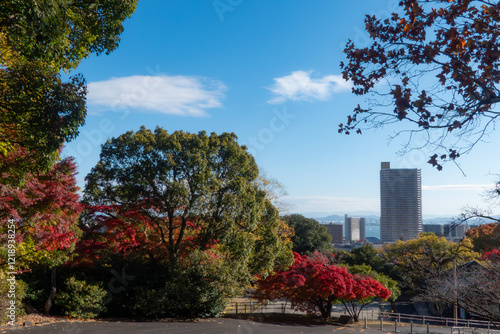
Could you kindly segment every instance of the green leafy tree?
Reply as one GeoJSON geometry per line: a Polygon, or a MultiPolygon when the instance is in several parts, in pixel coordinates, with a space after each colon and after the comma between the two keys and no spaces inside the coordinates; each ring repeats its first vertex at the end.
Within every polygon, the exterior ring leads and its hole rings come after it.
{"type": "Polygon", "coordinates": [[[295,234],[292,238],[293,247],[293,251],[302,254],[312,253],[315,251],[323,251],[328,252],[332,250],[331,242],[332,238],[328,233],[326,228],[313,219],[305,217],[299,214],[291,214],[283,217],[284,221],[295,230],[295,234]]]}
{"type": "Polygon", "coordinates": [[[169,278],[175,277],[174,273],[193,252],[199,251],[211,254],[224,262],[218,270],[221,274],[226,271],[232,284],[220,284],[230,290],[244,287],[257,274],[264,275],[279,266],[287,266],[292,262],[291,242],[275,208],[268,200],[256,181],[259,171],[253,157],[237,141],[236,135],[228,133],[208,135],[204,132],[193,134],[178,131],[171,134],[159,127],[154,132],[143,127],[139,131],[126,133],[103,144],[100,160],[87,176],[83,199],[90,209],[82,224],[90,229],[89,238],[82,241],[82,245],[89,251],[85,256],[93,260],[92,252],[99,247],[121,253],[140,252],[147,259],[159,265],[168,264],[169,278]]]}
{"type": "Polygon", "coordinates": [[[67,82],[62,82],[60,72],[76,68],[82,59],[93,53],[109,53],[117,47],[123,27],[121,23],[134,12],[137,0],[110,0],[106,1],[88,0],[71,1],[67,0],[5,0],[0,6],[0,158],[0,172],[17,170],[18,179],[22,181],[24,172],[48,171],[57,159],[57,152],[64,142],[74,139],[78,134],[78,128],[83,125],[86,114],[85,101],[86,90],[85,81],[81,75],[72,76],[67,82]],[[5,162],[11,154],[17,154],[20,150],[26,157],[15,165],[9,165],[5,162]]]}
{"type": "Polygon", "coordinates": [[[59,74],[52,70],[48,70],[33,63],[26,62],[0,69],[0,157],[0,172],[9,174],[9,178],[3,178],[2,183],[18,183],[24,180],[25,174],[29,172],[46,171],[56,162],[59,154],[58,150],[65,142],[73,139],[77,136],[79,127],[84,124],[86,114],[85,97],[87,92],[84,78],[80,75],[71,77],[69,82],[62,82],[59,74]]]}
{"type": "Polygon", "coordinates": [[[74,318],[81,318],[85,319],[94,318],[106,310],[104,303],[107,293],[101,286],[87,283],[87,282],[78,280],[72,277],[65,281],[65,289],[58,293],[55,300],[55,303],[64,309],[65,315],[74,318]]]}
{"type": "Polygon", "coordinates": [[[470,239],[465,238],[460,243],[456,243],[449,241],[443,237],[438,237],[432,233],[420,233],[418,238],[405,241],[398,241],[393,244],[387,245],[384,249],[383,255],[387,261],[393,265],[398,277],[397,278],[403,288],[412,293],[417,293],[425,289],[425,283],[428,278],[435,277],[440,277],[448,270],[453,267],[453,263],[460,265],[478,258],[479,254],[473,251],[470,239]]]}
{"type": "Polygon", "coordinates": [[[350,253],[351,256],[347,258],[345,262],[351,265],[367,265],[371,267],[375,271],[383,274],[390,275],[393,267],[389,265],[380,252],[375,249],[372,244],[365,244],[360,247],[353,248],[350,253]]]}
{"type": "Polygon", "coordinates": [[[120,40],[119,36],[123,30],[122,22],[126,19],[135,11],[137,0],[109,0],[105,1],[91,0],[79,0],[75,1],[65,0],[4,0],[0,9],[0,60],[3,66],[14,60],[29,61],[39,60],[54,68],[61,69],[72,69],[77,67],[80,61],[92,53],[109,53],[116,49],[120,40]]]}

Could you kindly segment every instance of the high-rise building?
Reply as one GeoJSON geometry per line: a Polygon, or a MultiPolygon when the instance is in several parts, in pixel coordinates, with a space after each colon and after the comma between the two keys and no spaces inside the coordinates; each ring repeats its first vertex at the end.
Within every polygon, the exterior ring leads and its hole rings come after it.
{"type": "Polygon", "coordinates": [[[345,220],[346,242],[353,242],[358,241],[365,238],[365,218],[355,217],[350,217],[345,213],[345,220]]]}
{"type": "Polygon", "coordinates": [[[337,224],[329,223],[331,224],[323,225],[327,228],[327,232],[332,236],[332,243],[335,244],[342,244],[343,242],[343,228],[342,224],[337,224]]]}
{"type": "Polygon", "coordinates": [[[380,174],[380,187],[381,209],[380,227],[381,239],[384,242],[393,242],[397,240],[407,240],[415,238],[422,230],[422,209],[421,186],[421,173],[420,169],[392,169],[389,162],[382,162],[380,174]]]}

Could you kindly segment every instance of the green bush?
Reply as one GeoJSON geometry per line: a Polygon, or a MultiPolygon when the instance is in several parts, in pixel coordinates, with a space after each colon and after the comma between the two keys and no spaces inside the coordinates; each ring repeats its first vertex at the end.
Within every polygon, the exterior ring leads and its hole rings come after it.
{"type": "Polygon", "coordinates": [[[78,280],[73,277],[71,277],[65,281],[66,290],[56,294],[55,303],[63,309],[65,315],[75,318],[81,318],[85,319],[94,318],[106,310],[104,303],[107,293],[100,285],[93,285],[86,282],[78,280]]]}
{"type": "Polygon", "coordinates": [[[207,255],[202,252],[194,252],[188,256],[187,262],[182,265],[176,270],[170,273],[160,288],[153,288],[145,286],[135,287],[135,296],[134,315],[141,317],[152,318],[175,317],[191,318],[196,317],[211,317],[218,316],[224,309],[226,305],[226,299],[222,287],[224,284],[221,280],[219,267],[209,263],[207,255]]]}
{"type": "Polygon", "coordinates": [[[0,270],[0,324],[6,323],[26,314],[23,305],[22,301],[26,293],[26,283],[18,278],[12,281],[9,280],[12,279],[12,275],[6,273],[0,270]],[[11,303],[12,299],[15,302],[14,307],[15,317],[7,317],[11,314],[9,308],[12,308],[11,303]],[[11,290],[11,282],[15,282],[13,286],[16,290],[11,290]]]}
{"type": "Polygon", "coordinates": [[[225,300],[219,288],[212,282],[206,282],[194,277],[185,277],[178,279],[173,279],[165,283],[165,287],[160,289],[140,289],[136,290],[136,295],[137,299],[134,307],[135,315],[150,318],[175,317],[193,318],[194,317],[213,317],[219,315],[223,310],[225,306],[225,300]]]}

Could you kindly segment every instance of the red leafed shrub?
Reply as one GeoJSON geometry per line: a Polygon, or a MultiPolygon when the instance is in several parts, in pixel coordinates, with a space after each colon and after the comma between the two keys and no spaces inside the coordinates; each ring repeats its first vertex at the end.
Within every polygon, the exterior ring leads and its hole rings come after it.
{"type": "Polygon", "coordinates": [[[357,275],[353,275],[345,268],[330,264],[326,256],[316,253],[311,256],[304,256],[294,253],[295,260],[291,267],[284,271],[280,271],[271,276],[259,281],[256,296],[260,301],[273,300],[284,298],[290,301],[292,308],[313,313],[319,311],[324,318],[331,318],[332,304],[342,302],[347,307],[350,314],[357,320],[358,313],[353,303],[372,298],[388,299],[392,293],[379,282],[370,277],[365,277],[357,275]]]}
{"type": "Polygon", "coordinates": [[[496,248],[491,251],[487,252],[484,253],[483,258],[484,260],[488,260],[496,262],[500,262],[500,248],[496,248]]]}

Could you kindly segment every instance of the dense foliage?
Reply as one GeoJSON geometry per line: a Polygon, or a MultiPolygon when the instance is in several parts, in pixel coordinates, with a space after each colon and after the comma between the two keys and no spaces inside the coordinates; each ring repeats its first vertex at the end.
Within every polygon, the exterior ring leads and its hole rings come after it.
{"type": "Polygon", "coordinates": [[[92,53],[109,53],[116,49],[120,40],[119,36],[123,30],[122,22],[126,19],[135,11],[137,0],[109,0],[105,1],[91,0],[80,0],[76,1],[62,0],[4,0],[0,8],[0,60],[2,65],[9,64],[12,60],[32,62],[36,60],[58,69],[72,69],[77,67],[80,61],[92,53]]]}
{"type": "Polygon", "coordinates": [[[105,310],[104,301],[107,293],[103,288],[98,285],[88,284],[87,282],[78,280],[72,277],[65,281],[65,289],[64,289],[58,293],[55,302],[56,304],[61,305],[64,310],[64,314],[73,318],[78,318],[87,319],[96,317],[105,310]]]}
{"type": "Polygon", "coordinates": [[[283,219],[290,227],[294,229],[294,236],[292,237],[293,247],[293,251],[302,254],[310,254],[316,251],[323,251],[327,252],[332,250],[331,241],[332,241],[332,237],[327,231],[326,227],[322,226],[316,219],[307,218],[299,214],[292,214],[283,217],[283,219]]]}
{"type": "MultiPolygon", "coordinates": [[[[32,264],[45,264],[51,267],[60,265],[66,261],[78,238],[80,231],[77,225],[78,216],[82,210],[82,206],[79,202],[78,188],[76,184],[76,166],[71,158],[66,158],[55,164],[51,170],[44,174],[40,173],[26,173],[23,186],[0,184],[0,221],[2,227],[0,237],[3,252],[7,243],[7,226],[9,220],[15,220],[16,242],[16,270],[28,270],[32,264]]],[[[7,257],[2,255],[0,265],[5,266],[7,257]]]]}
{"type": "Polygon", "coordinates": [[[426,280],[437,277],[442,277],[443,274],[453,267],[453,263],[460,265],[475,259],[479,258],[479,254],[472,250],[472,242],[468,239],[464,239],[459,243],[455,243],[444,238],[435,236],[433,233],[422,233],[415,239],[404,241],[397,241],[396,243],[387,245],[384,249],[383,255],[387,262],[391,263],[394,267],[394,271],[402,287],[413,294],[425,291],[426,284],[426,280]]]}
{"type": "Polygon", "coordinates": [[[68,71],[77,67],[81,60],[92,53],[109,53],[118,46],[119,36],[123,29],[121,22],[129,17],[135,9],[136,0],[112,1],[26,0],[5,0],[0,6],[0,158],[0,172],[14,173],[21,181],[25,172],[44,172],[51,168],[57,159],[58,151],[65,142],[74,139],[78,134],[78,128],[84,124],[86,113],[85,99],[86,93],[85,79],[80,75],[71,76],[67,82],[61,81],[61,70],[68,71]],[[13,165],[6,163],[11,154],[17,155],[21,151],[25,156],[24,160],[18,159],[17,164],[13,165]]]}
{"type": "Polygon", "coordinates": [[[471,240],[474,246],[474,250],[478,252],[488,252],[500,247],[500,223],[490,223],[488,224],[484,224],[477,227],[471,229],[466,232],[467,237],[471,240]]]}

